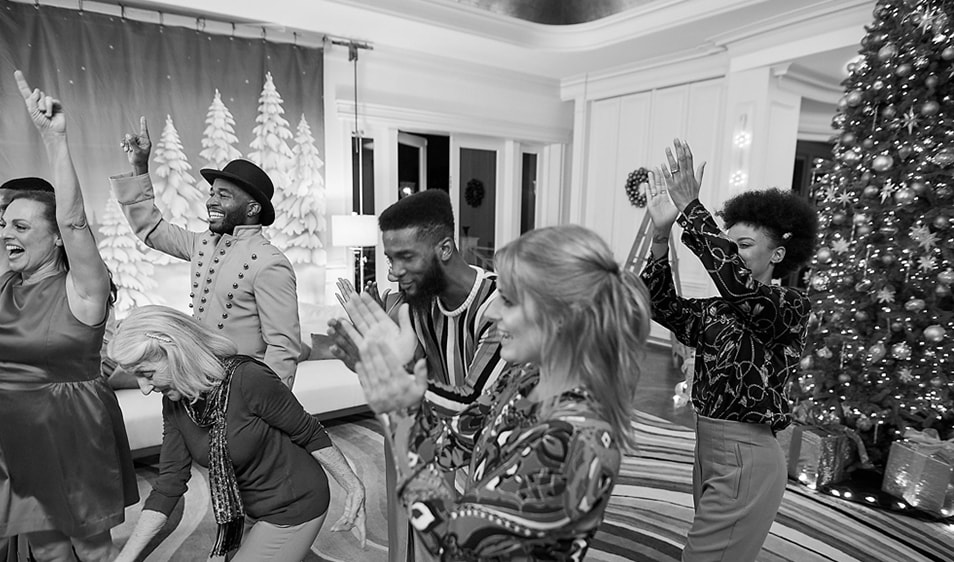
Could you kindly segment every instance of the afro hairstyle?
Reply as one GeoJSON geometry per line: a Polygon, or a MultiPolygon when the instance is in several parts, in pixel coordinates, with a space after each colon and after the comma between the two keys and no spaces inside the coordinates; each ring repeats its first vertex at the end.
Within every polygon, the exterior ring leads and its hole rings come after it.
{"type": "Polygon", "coordinates": [[[818,226],[817,212],[812,204],[804,198],[793,192],[773,188],[766,190],[748,191],[740,194],[727,201],[718,215],[723,219],[727,229],[737,224],[742,223],[764,229],[772,238],[776,245],[785,247],[785,257],[774,267],[773,276],[779,278],[791,273],[809,261],[813,254],[818,226]]]}
{"type": "Polygon", "coordinates": [[[417,228],[420,235],[435,243],[446,237],[454,237],[454,220],[452,206],[448,193],[439,189],[428,189],[403,198],[390,206],[381,213],[378,219],[379,227],[382,232],[411,228],[417,228]]]}

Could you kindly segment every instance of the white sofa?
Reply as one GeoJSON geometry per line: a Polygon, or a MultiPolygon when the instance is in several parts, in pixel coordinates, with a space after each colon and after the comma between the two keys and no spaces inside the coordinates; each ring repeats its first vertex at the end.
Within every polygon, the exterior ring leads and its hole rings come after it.
{"type": "MultiPolygon", "coordinates": [[[[334,359],[319,359],[299,362],[293,392],[307,411],[325,420],[367,410],[365,399],[356,374],[348,369],[341,361],[334,359]]],[[[122,410],[130,447],[136,456],[157,453],[162,437],[161,393],[143,395],[139,389],[123,389],[115,391],[122,410]]],[[[303,342],[311,344],[311,333],[325,334],[328,318],[343,315],[343,311],[339,306],[325,307],[302,303],[300,309],[303,342]]]]}

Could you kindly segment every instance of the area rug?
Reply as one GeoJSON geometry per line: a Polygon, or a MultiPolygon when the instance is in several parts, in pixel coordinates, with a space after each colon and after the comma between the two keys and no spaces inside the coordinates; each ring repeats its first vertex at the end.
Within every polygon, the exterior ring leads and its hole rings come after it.
{"type": "MultiPolygon", "coordinates": [[[[603,524],[586,559],[592,562],[644,561],[649,562],[678,561],[692,517],[691,481],[693,432],[656,417],[640,414],[635,424],[640,449],[637,454],[626,457],[603,524]]],[[[819,493],[790,482],[779,513],[758,560],[764,562],[802,562],[825,561],[889,562],[954,561],[954,525],[923,521],[900,514],[877,510],[819,493]]],[[[325,525],[307,561],[360,562],[384,562],[387,558],[387,527],[384,482],[383,439],[376,421],[357,415],[328,427],[329,432],[367,486],[368,540],[363,552],[353,536],[327,530],[342,512],[343,491],[332,483],[332,505],[325,525]]],[[[163,533],[153,541],[144,560],[152,562],[205,560],[215,529],[210,509],[207,474],[195,469],[186,495],[173,514],[163,533]]],[[[142,505],[129,508],[126,523],[112,532],[118,544],[126,541],[142,505]]],[[[156,475],[155,462],[138,466],[141,494],[145,498],[156,475]]]]}

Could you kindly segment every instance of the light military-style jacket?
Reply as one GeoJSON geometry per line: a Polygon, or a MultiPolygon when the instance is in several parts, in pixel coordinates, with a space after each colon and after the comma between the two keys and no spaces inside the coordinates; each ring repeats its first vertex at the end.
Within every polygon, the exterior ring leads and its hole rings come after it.
{"type": "Polygon", "coordinates": [[[138,238],[152,248],[191,263],[190,292],[192,313],[196,319],[233,340],[241,353],[263,361],[291,388],[301,348],[296,279],[295,273],[288,259],[264,237],[260,225],[236,226],[233,235],[191,231],[165,221],[156,205],[151,179],[148,174],[136,176],[126,174],[109,178],[112,188],[132,229],[138,238]]]}

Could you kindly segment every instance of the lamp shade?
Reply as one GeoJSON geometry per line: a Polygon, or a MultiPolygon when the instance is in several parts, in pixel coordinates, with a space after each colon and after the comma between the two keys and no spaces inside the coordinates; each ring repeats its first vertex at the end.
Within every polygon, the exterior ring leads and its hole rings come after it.
{"type": "Polygon", "coordinates": [[[378,239],[378,232],[377,217],[373,215],[332,215],[331,231],[332,245],[344,247],[360,247],[377,245],[378,239]]]}

